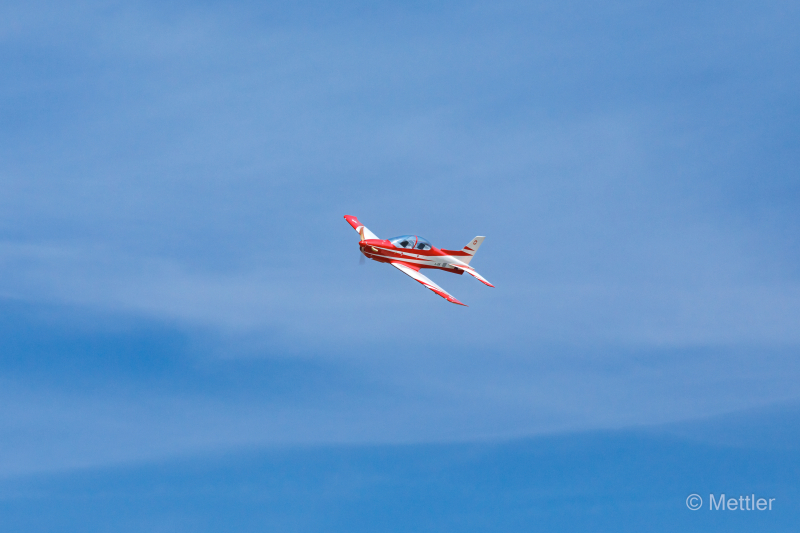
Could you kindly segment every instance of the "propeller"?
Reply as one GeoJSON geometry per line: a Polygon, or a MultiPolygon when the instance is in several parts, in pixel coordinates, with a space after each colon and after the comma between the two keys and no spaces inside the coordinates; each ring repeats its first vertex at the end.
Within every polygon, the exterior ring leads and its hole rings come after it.
{"type": "Polygon", "coordinates": [[[360,265],[364,265],[365,263],[365,257],[364,255],[360,253],[359,264],[360,265]]]}

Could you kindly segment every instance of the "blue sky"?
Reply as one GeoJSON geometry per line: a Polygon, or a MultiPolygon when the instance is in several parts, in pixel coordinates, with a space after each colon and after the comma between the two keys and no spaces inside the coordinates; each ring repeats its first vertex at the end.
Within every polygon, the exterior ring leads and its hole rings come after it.
{"type": "MultiPolygon", "coordinates": [[[[800,240],[798,7],[793,3],[467,3],[46,2],[7,3],[0,7],[0,410],[2,506],[20,529],[44,531],[67,518],[57,503],[74,489],[98,499],[109,482],[132,494],[144,487],[167,485],[177,498],[149,508],[140,528],[222,530],[225,516],[253,513],[241,530],[294,523],[297,530],[343,530],[362,508],[399,530],[437,528],[420,508],[394,523],[393,495],[420,490],[391,467],[419,454],[439,498],[437,517],[457,516],[475,500],[485,523],[507,532],[538,522],[558,530],[585,530],[585,522],[558,521],[571,488],[591,500],[599,530],[613,531],[628,487],[643,483],[642,464],[653,478],[673,477],[642,495],[641,524],[656,504],[663,520],[687,520],[684,488],[717,482],[794,494],[779,472],[797,470],[796,450],[772,453],[770,438],[744,442],[727,436],[783,430],[795,436],[800,368],[800,240]],[[354,214],[381,238],[416,232],[440,247],[459,248],[475,235],[488,236],[473,264],[496,288],[459,276],[431,273],[432,279],[471,307],[452,306],[386,265],[358,263],[357,236],[341,217],[354,214]],[[236,503],[235,494],[252,484],[279,491],[274,471],[308,460],[319,465],[319,475],[291,474],[311,507],[280,505],[267,512],[236,503]],[[521,465],[529,486],[553,487],[554,508],[503,475],[491,479],[503,507],[522,506],[517,522],[502,522],[481,497],[492,462],[521,465]],[[559,456],[573,448],[591,479],[603,479],[615,495],[604,499],[575,468],[538,477],[537,461],[559,456]],[[764,459],[747,474],[718,466],[694,478],[692,467],[674,472],[675,453],[700,467],[710,448],[734,465],[764,459]],[[472,446],[461,483],[435,476],[440,456],[472,446]],[[186,468],[217,490],[198,496],[187,488],[186,468]],[[341,495],[324,480],[331,470],[351,488],[341,495]],[[344,497],[353,513],[325,522],[344,497]],[[203,520],[206,499],[230,501],[203,520]],[[23,521],[37,505],[47,509],[36,524],[23,521]],[[642,461],[629,460],[629,450],[641,444],[642,461]]],[[[119,529],[112,515],[89,526],[99,531],[119,529]]],[[[726,524],[727,530],[768,527],[757,522],[726,524]]],[[[796,516],[785,514],[769,527],[788,527],[796,516]]],[[[125,498],[113,502],[123,516],[125,498]]]]}

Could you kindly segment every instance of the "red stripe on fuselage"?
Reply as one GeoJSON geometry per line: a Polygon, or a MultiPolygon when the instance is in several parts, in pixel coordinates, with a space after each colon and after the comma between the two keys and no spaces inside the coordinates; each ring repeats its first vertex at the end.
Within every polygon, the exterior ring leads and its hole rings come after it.
{"type": "Polygon", "coordinates": [[[441,250],[433,247],[431,250],[401,249],[397,248],[387,241],[383,240],[366,240],[360,242],[361,250],[366,257],[377,262],[383,262],[387,263],[396,262],[402,262],[415,269],[437,269],[459,274],[463,274],[463,270],[446,266],[436,266],[426,262],[435,262],[439,258],[448,256],[441,250]]]}
{"type": "Polygon", "coordinates": [[[468,257],[472,257],[474,254],[467,253],[460,250],[448,250],[445,249],[441,250],[445,255],[456,256],[468,257]]]}

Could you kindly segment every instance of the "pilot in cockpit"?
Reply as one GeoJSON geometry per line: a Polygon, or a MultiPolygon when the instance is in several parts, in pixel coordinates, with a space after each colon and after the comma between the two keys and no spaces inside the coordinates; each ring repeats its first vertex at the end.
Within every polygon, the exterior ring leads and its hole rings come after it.
{"type": "Polygon", "coordinates": [[[405,235],[389,239],[389,240],[395,247],[408,249],[429,250],[433,247],[431,245],[426,239],[412,235],[405,235]]]}

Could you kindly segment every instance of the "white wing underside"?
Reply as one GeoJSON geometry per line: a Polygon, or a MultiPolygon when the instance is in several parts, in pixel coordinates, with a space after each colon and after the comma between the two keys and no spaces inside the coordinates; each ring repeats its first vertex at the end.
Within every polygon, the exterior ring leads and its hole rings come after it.
{"type": "Polygon", "coordinates": [[[378,237],[367,228],[364,226],[360,226],[357,230],[360,235],[362,240],[366,240],[379,239],[379,237],[378,237]]]}
{"type": "Polygon", "coordinates": [[[428,288],[429,289],[440,296],[451,302],[459,305],[466,306],[451,295],[445,291],[431,280],[416,270],[407,265],[400,262],[391,262],[390,264],[402,272],[411,277],[428,288]]]}

